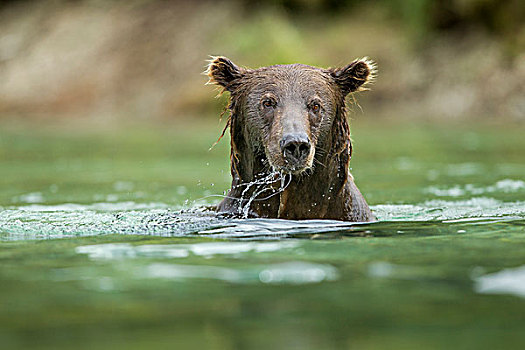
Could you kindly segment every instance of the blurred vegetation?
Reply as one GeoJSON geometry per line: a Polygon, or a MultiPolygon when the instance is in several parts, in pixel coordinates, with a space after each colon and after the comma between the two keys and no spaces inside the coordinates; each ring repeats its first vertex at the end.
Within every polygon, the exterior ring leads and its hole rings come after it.
{"type": "Polygon", "coordinates": [[[314,15],[322,14],[332,16],[336,16],[344,12],[358,11],[365,5],[371,5],[380,8],[386,16],[400,20],[406,29],[416,35],[424,36],[431,33],[454,30],[481,29],[502,36],[517,37],[513,35],[522,29],[525,16],[525,8],[521,0],[377,0],[373,1],[361,0],[276,0],[270,1],[244,0],[245,9],[251,9],[255,6],[264,7],[273,6],[281,7],[289,14],[293,16],[314,15]]]}
{"type": "Polygon", "coordinates": [[[379,78],[372,91],[357,98],[369,117],[407,117],[444,120],[478,117],[525,121],[525,7],[520,0],[387,0],[366,1],[362,0],[184,1],[137,0],[131,1],[79,1],[46,0],[42,1],[3,1],[0,9],[0,118],[86,118],[97,121],[154,120],[217,116],[225,103],[225,97],[213,100],[214,93],[202,75],[208,55],[225,55],[241,65],[251,67],[298,62],[321,66],[344,65],[356,57],[369,56],[379,63],[379,78]]]}

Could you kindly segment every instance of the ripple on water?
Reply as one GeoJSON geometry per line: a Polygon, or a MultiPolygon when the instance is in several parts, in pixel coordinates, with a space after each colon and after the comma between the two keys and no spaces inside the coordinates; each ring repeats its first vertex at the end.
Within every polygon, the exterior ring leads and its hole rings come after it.
{"type": "Polygon", "coordinates": [[[486,197],[476,197],[470,199],[453,201],[447,200],[431,200],[420,204],[394,205],[379,205],[373,206],[373,210],[381,221],[411,220],[416,221],[445,220],[449,220],[465,218],[492,217],[497,218],[511,217],[525,219],[525,201],[506,202],[486,197]]]}
{"type": "Polygon", "coordinates": [[[181,236],[206,235],[217,238],[240,239],[277,239],[289,237],[319,237],[330,238],[330,234],[341,234],[349,236],[362,236],[373,235],[378,236],[408,233],[432,234],[442,232],[435,227],[439,224],[440,228],[453,227],[457,233],[465,232],[464,225],[481,225],[501,223],[518,224],[525,219],[525,201],[505,202],[485,197],[478,197],[470,199],[453,201],[441,200],[432,200],[417,204],[392,204],[378,205],[371,207],[380,221],[373,223],[353,223],[330,220],[303,220],[299,221],[272,219],[230,219],[219,217],[213,212],[202,207],[179,211],[173,211],[165,203],[136,203],[132,202],[112,203],[44,205],[38,204],[8,207],[0,211],[0,239],[5,240],[38,239],[111,234],[146,235],[172,237],[181,236]]]}

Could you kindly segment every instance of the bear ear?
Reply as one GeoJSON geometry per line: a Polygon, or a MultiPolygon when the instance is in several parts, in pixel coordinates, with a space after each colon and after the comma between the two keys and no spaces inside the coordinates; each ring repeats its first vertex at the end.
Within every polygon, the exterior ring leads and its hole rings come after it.
{"type": "Polygon", "coordinates": [[[240,68],[227,58],[220,56],[216,57],[212,56],[209,62],[207,69],[205,73],[209,78],[208,84],[215,84],[221,86],[226,90],[232,92],[235,82],[243,76],[245,72],[244,68],[240,68]]]}
{"type": "Polygon", "coordinates": [[[334,79],[337,85],[338,85],[345,96],[349,93],[359,91],[366,90],[365,86],[375,80],[376,72],[376,63],[366,58],[357,59],[345,67],[339,68],[332,68],[327,71],[334,79]]]}

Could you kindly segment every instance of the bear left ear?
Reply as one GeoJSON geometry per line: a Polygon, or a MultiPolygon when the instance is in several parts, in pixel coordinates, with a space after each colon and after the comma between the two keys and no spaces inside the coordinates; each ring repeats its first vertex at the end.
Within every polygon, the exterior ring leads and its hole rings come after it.
{"type": "Polygon", "coordinates": [[[349,93],[359,91],[366,90],[365,85],[373,81],[376,75],[376,63],[366,58],[358,59],[346,66],[341,68],[333,68],[328,70],[328,72],[333,78],[345,96],[349,93]]]}
{"type": "Polygon", "coordinates": [[[212,56],[209,62],[209,64],[205,73],[209,78],[208,84],[215,84],[223,87],[226,91],[232,92],[236,81],[244,76],[245,70],[242,68],[240,68],[227,58],[222,56],[216,57],[212,56]]]}

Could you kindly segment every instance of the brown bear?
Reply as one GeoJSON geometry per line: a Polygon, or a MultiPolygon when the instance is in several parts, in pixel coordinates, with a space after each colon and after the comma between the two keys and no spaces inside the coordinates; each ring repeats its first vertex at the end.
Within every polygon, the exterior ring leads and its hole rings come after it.
{"type": "Polygon", "coordinates": [[[225,57],[212,57],[206,72],[210,83],[218,85],[230,93],[228,109],[230,113],[224,133],[229,126],[231,137],[231,164],[232,186],[224,200],[217,207],[218,212],[234,216],[293,219],[329,219],[364,222],[376,219],[354,182],[349,170],[352,148],[349,126],[345,110],[345,97],[350,93],[361,90],[375,77],[375,64],[367,59],[359,59],[342,68],[323,69],[301,64],[277,65],[253,69],[239,67],[225,57]]]}

